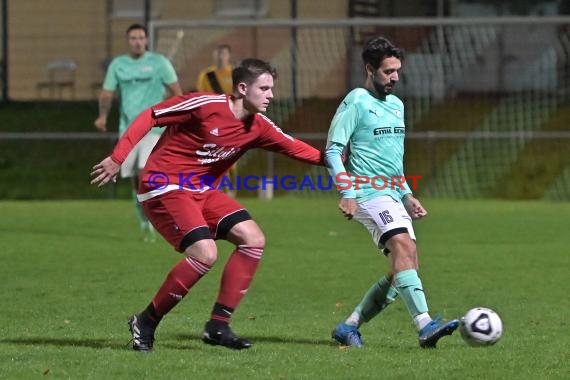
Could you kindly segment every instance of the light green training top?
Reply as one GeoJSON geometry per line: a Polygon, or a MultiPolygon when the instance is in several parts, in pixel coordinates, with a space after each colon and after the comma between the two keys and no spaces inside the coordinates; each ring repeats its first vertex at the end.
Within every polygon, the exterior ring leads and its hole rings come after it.
{"type": "MultiPolygon", "coordinates": [[[[120,91],[120,114],[119,137],[123,134],[134,119],[144,110],[164,100],[166,92],[165,85],[170,85],[178,80],[175,70],[169,60],[161,54],[150,52],[146,52],[136,60],[129,55],[121,55],[112,60],[108,68],[102,89],[109,91],[120,91]]],[[[152,133],[162,133],[163,128],[153,128],[152,133]]]]}
{"type": "MultiPolygon", "coordinates": [[[[384,101],[375,97],[367,90],[363,88],[358,88],[353,90],[347,95],[339,106],[332,121],[327,140],[327,157],[334,180],[342,169],[342,165],[331,165],[330,155],[333,151],[349,146],[349,153],[346,164],[346,169],[351,175],[352,188],[341,192],[344,198],[355,198],[360,202],[369,200],[382,195],[388,195],[400,202],[405,194],[412,193],[404,177],[403,166],[405,129],[404,118],[404,107],[402,101],[394,95],[388,95],[384,101]],[[355,176],[366,176],[371,182],[364,184],[359,184],[357,190],[355,176]],[[397,184],[401,181],[404,190],[397,184]]],[[[334,181],[343,188],[350,185],[340,182],[334,181]]],[[[349,176],[343,177],[348,182],[349,176]]],[[[366,181],[362,178],[360,182],[366,181]]]]}

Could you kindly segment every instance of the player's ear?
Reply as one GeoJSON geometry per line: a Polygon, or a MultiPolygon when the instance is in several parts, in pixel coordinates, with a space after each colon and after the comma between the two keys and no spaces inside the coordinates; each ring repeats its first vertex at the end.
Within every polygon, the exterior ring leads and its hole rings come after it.
{"type": "Polygon", "coordinates": [[[236,87],[239,94],[243,96],[245,96],[247,91],[247,84],[245,82],[242,82],[238,83],[237,87],[236,87]]]}
{"type": "Polygon", "coordinates": [[[365,69],[368,75],[373,76],[375,75],[375,70],[371,64],[367,63],[365,66],[365,69]]]}

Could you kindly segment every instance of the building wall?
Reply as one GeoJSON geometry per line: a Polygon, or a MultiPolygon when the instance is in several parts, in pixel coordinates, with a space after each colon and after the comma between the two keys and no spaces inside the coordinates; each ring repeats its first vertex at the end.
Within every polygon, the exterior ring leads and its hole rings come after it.
{"type": "MultiPolygon", "coordinates": [[[[48,80],[47,66],[50,61],[61,58],[71,58],[77,62],[74,99],[79,100],[94,99],[104,75],[104,62],[109,58],[125,52],[126,48],[125,30],[132,22],[141,22],[141,19],[107,18],[106,0],[9,0],[9,54],[8,58],[9,72],[9,97],[14,100],[28,100],[52,98],[46,88],[39,93],[38,83],[48,80]]],[[[168,0],[154,0],[153,5],[153,17],[161,20],[176,19],[192,20],[214,18],[215,0],[196,0],[190,1],[168,0]]],[[[298,0],[298,18],[346,18],[347,0],[298,0]]],[[[267,18],[288,18],[290,14],[290,2],[281,0],[267,0],[267,18]]],[[[207,51],[193,66],[197,67],[209,62],[211,52],[207,51]]],[[[190,87],[194,79],[182,78],[186,87],[190,87]]],[[[66,99],[72,98],[69,90],[63,90],[62,97],[66,99]]],[[[243,41],[244,47],[250,45],[252,41],[243,41]]],[[[193,65],[190,61],[182,66],[193,65]]],[[[237,46],[237,50],[244,50],[237,46]]]]}
{"type": "Polygon", "coordinates": [[[92,79],[98,76],[98,63],[105,55],[105,14],[104,1],[89,0],[85,1],[55,0],[43,1],[20,0],[9,1],[8,14],[9,42],[8,61],[10,98],[18,100],[38,98],[36,84],[47,79],[46,66],[50,61],[61,58],[72,58],[78,63],[78,69],[76,75],[77,86],[76,93],[78,98],[85,98],[88,94],[87,90],[92,79]]]}

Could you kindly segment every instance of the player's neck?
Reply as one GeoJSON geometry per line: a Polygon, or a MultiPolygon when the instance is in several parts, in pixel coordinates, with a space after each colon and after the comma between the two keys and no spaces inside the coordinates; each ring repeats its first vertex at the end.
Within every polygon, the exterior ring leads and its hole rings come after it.
{"type": "Polygon", "coordinates": [[[379,94],[376,90],[372,84],[367,82],[364,87],[372,96],[380,100],[385,101],[386,99],[386,94],[379,94]]]}
{"type": "Polygon", "coordinates": [[[244,120],[251,116],[253,112],[251,112],[244,107],[244,102],[242,98],[237,98],[231,95],[229,103],[230,109],[236,118],[240,120],[244,120]]]}
{"type": "Polygon", "coordinates": [[[141,58],[142,57],[143,57],[146,52],[146,51],[139,54],[140,53],[129,53],[129,55],[132,59],[136,60],[141,58]]]}

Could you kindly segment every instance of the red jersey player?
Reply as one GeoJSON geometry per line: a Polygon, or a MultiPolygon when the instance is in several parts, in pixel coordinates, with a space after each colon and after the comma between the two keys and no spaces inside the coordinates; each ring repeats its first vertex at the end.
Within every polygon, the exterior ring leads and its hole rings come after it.
{"type": "Polygon", "coordinates": [[[132,148],[154,126],[165,126],[166,130],[152,152],[141,175],[138,198],[146,215],[158,232],[185,257],[173,267],[155,296],[145,310],[129,318],[129,325],[133,340],[133,350],[150,351],[153,347],[155,330],[162,317],[171,310],[210,269],[217,259],[216,239],[225,239],[237,245],[225,266],[218,296],[202,338],[205,343],[239,349],[252,347],[249,341],[234,334],[229,326],[230,317],[249,288],[265,246],[264,234],[242,205],[232,198],[215,188],[232,164],[249,149],[261,148],[277,152],[308,163],[323,164],[321,152],[307,144],[284,133],[269,119],[260,113],[265,111],[273,97],[272,89],[276,72],[268,63],[255,59],[245,59],[232,73],[234,88],[232,96],[201,93],[192,93],[172,98],[144,111],[137,117],[117,144],[112,154],[93,167],[92,184],[103,185],[115,179],[121,164],[132,148]]]}

